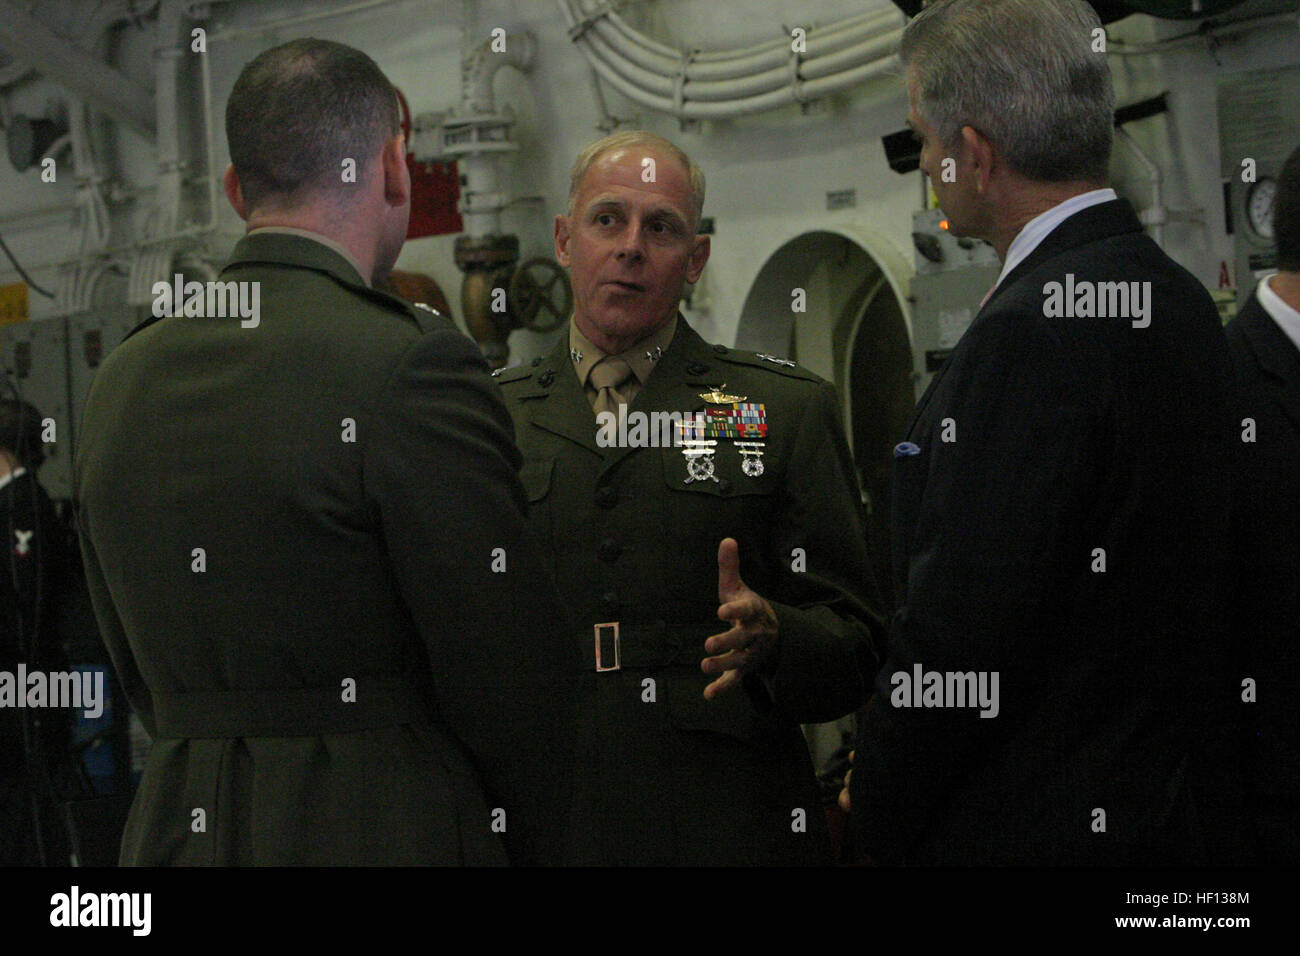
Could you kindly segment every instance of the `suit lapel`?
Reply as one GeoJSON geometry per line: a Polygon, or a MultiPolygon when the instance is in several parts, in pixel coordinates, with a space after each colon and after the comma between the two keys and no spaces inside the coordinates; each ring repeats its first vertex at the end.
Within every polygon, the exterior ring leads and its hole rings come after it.
{"type": "Polygon", "coordinates": [[[1071,215],[1050,232],[1029,255],[1016,266],[1003,280],[980,312],[981,315],[991,306],[1015,283],[1045,262],[1068,250],[1111,236],[1132,232],[1143,232],[1143,227],[1126,199],[1116,199],[1090,206],[1071,215]]]}
{"type": "Polygon", "coordinates": [[[599,455],[603,453],[596,440],[595,416],[573,369],[568,352],[568,336],[562,335],[550,353],[543,358],[536,372],[517,396],[527,410],[531,425],[569,440],[599,455]]]}

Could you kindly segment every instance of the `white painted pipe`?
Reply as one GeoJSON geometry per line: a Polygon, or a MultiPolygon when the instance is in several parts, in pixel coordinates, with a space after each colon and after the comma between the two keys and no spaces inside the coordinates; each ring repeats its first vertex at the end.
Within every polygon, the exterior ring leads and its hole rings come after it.
{"type": "Polygon", "coordinates": [[[633,31],[610,13],[593,19],[583,0],[558,0],[571,27],[583,21],[588,26],[574,41],[598,75],[636,103],[686,119],[718,119],[753,113],[826,96],[897,68],[896,51],[902,29],[901,14],[891,9],[880,10],[817,31],[809,37],[809,50],[818,50],[816,43],[832,37],[819,54],[792,60],[789,43],[783,39],[708,62],[722,64],[717,73],[731,77],[723,80],[694,80],[691,75],[699,60],[713,56],[703,52],[688,62],[681,56],[633,31]]]}
{"type": "MultiPolygon", "coordinates": [[[[684,72],[690,82],[735,79],[767,69],[787,67],[792,54],[793,38],[787,37],[751,47],[717,53],[702,51],[692,53],[684,72]]],[[[900,17],[897,11],[886,8],[826,27],[812,30],[806,36],[807,53],[802,57],[806,61],[854,48],[898,26],[900,17]]],[[[642,45],[643,36],[614,15],[592,23],[584,37],[594,34],[619,50],[621,54],[645,69],[662,74],[674,74],[681,71],[684,57],[681,51],[651,52],[642,45]]]]}

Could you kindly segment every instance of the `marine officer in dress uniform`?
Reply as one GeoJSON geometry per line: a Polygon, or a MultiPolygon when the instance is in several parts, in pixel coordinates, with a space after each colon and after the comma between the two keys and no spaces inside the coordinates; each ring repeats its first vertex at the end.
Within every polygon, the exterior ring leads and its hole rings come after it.
{"type": "Polygon", "coordinates": [[[557,603],[547,570],[529,547],[511,423],[477,347],[448,323],[374,288],[395,262],[406,234],[410,192],[395,90],[369,56],[341,44],[303,38],[266,51],[243,69],[227,104],[227,196],[249,227],[220,278],[233,289],[259,290],[254,317],[186,313],[149,320],[108,357],[96,376],[83,414],[75,467],[83,551],[94,609],[126,694],[154,740],[123,839],[123,864],[475,864],[555,861],[567,802],[564,750],[562,644],[551,639],[557,603]],[[344,159],[356,160],[355,182],[339,179],[344,159]]]}
{"type": "Polygon", "coordinates": [[[788,360],[707,344],[676,310],[685,281],[697,281],[709,255],[709,237],[697,235],[704,195],[704,175],[675,145],[650,133],[625,131],[588,146],[573,165],[568,213],[555,218],[555,248],[573,278],[575,307],[567,333],[543,359],[496,374],[515,422],[532,525],[548,543],[566,610],[576,623],[572,639],[585,658],[580,686],[575,789],[568,862],[605,864],[811,864],[829,862],[829,844],[813,770],[799,723],[836,719],[862,704],[874,674],[874,616],[858,489],[833,386],[788,360]],[[684,428],[644,427],[651,412],[682,413],[684,428]]]}

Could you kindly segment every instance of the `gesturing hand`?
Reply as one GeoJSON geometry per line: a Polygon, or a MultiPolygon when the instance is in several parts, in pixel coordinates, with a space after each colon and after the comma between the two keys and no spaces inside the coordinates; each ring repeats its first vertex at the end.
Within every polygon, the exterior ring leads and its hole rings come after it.
{"type": "Polygon", "coordinates": [[[704,644],[707,656],[700,665],[705,674],[720,675],[705,688],[704,697],[709,699],[739,683],[744,674],[760,666],[772,656],[777,646],[778,620],[770,604],[744,584],[739,575],[739,546],[734,538],[726,538],[720,543],[718,553],[718,618],[732,624],[731,630],[709,637],[704,644]]]}

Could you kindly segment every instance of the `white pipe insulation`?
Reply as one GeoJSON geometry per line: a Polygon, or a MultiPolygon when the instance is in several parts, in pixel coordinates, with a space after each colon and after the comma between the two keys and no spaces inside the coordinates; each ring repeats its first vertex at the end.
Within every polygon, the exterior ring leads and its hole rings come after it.
{"type": "MultiPolygon", "coordinates": [[[[461,105],[455,120],[472,124],[476,119],[491,124],[496,114],[493,80],[498,70],[508,65],[524,73],[532,67],[536,54],[536,40],[530,33],[505,35],[504,50],[494,52],[495,41],[486,42],[464,57],[462,64],[461,105]]],[[[500,214],[506,203],[498,166],[500,154],[515,148],[500,139],[484,144],[482,149],[469,149],[458,155],[458,168],[464,178],[461,207],[465,235],[475,237],[501,234],[500,214]]],[[[477,143],[483,127],[472,126],[477,143]]]]}
{"type": "Polygon", "coordinates": [[[679,52],[646,37],[605,6],[592,9],[587,0],[558,0],[574,41],[599,76],[634,102],[685,119],[720,119],[753,113],[827,96],[898,68],[896,52],[906,18],[896,8],[886,7],[807,32],[807,53],[795,53],[792,38],[784,38],[737,50],[679,52]]]}

